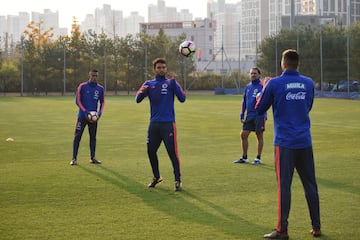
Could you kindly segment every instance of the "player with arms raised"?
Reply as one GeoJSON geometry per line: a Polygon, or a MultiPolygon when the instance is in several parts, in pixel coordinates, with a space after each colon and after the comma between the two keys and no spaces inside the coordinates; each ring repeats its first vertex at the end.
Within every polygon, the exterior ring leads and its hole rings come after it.
{"type": "Polygon", "coordinates": [[[151,80],[145,81],[136,94],[136,102],[140,103],[144,98],[148,97],[150,101],[150,123],[148,128],[147,145],[147,151],[153,174],[153,181],[148,186],[149,188],[153,188],[164,179],[160,176],[157,152],[162,141],[164,142],[167,152],[172,163],[175,181],[175,191],[180,191],[182,188],[181,180],[180,161],[178,154],[176,135],[176,129],[174,105],[174,98],[177,97],[180,102],[183,102],[187,99],[185,93],[180,85],[173,77],[167,79],[167,67],[165,59],[161,58],[156,58],[153,62],[153,68],[155,75],[155,79],[151,80]]]}

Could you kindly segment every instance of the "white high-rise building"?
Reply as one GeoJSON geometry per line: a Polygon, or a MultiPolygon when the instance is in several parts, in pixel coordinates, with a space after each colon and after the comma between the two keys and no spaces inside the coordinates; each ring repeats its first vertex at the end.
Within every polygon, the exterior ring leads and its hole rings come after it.
{"type": "Polygon", "coordinates": [[[240,4],[226,4],[224,2],[218,5],[220,12],[212,12],[213,19],[216,23],[215,35],[214,44],[216,52],[216,59],[225,58],[234,60],[238,58],[238,50],[239,46],[238,42],[239,36],[239,29],[238,29],[240,18],[239,20],[239,15],[238,11],[240,10],[240,4]]]}
{"type": "Polygon", "coordinates": [[[154,23],[155,22],[170,22],[187,21],[191,21],[193,20],[193,16],[189,11],[188,9],[182,9],[179,13],[175,7],[167,7],[164,0],[158,0],[157,5],[151,4],[148,5],[148,22],[154,23]]]}
{"type": "Polygon", "coordinates": [[[334,18],[335,24],[338,25],[348,25],[360,20],[360,0],[307,0],[303,0],[304,4],[302,5],[309,5],[314,6],[315,14],[324,17],[330,17],[334,18]]]}
{"type": "Polygon", "coordinates": [[[124,37],[129,34],[135,35],[140,32],[140,23],[144,23],[144,17],[140,16],[138,12],[131,12],[130,16],[126,17],[123,16],[123,12],[119,10],[112,10],[110,5],[104,3],[103,8],[95,8],[95,16],[89,13],[81,24],[81,32],[85,32],[92,31],[98,34],[105,33],[109,38],[118,37],[124,37]]]}
{"type": "Polygon", "coordinates": [[[85,18],[81,23],[80,26],[80,30],[82,33],[90,31],[94,31],[95,29],[95,18],[93,14],[87,14],[85,18]]]}
{"type": "Polygon", "coordinates": [[[321,24],[326,24],[330,22],[337,26],[345,26],[360,20],[360,0],[269,0],[269,8],[270,34],[276,33],[283,28],[291,28],[301,23],[315,27],[321,24]]]}
{"type": "Polygon", "coordinates": [[[26,28],[30,18],[29,19],[29,14],[25,12],[19,12],[19,16],[12,15],[8,15],[7,18],[3,17],[0,24],[4,26],[4,28],[1,27],[2,30],[0,34],[1,38],[9,44],[14,44],[19,41],[20,41],[21,36],[26,28]]]}
{"type": "Polygon", "coordinates": [[[138,12],[131,12],[129,17],[126,17],[124,20],[124,30],[123,35],[126,36],[126,34],[130,34],[135,35],[139,33],[140,31],[140,24],[145,22],[145,21],[144,17],[140,16],[138,12]]]}
{"type": "Polygon", "coordinates": [[[123,30],[123,15],[122,11],[114,10],[112,10],[110,5],[104,3],[103,8],[96,8],[95,11],[95,24],[94,31],[98,34],[104,33],[105,34],[109,37],[119,36],[121,31],[122,28],[123,30]]]}
{"type": "Polygon", "coordinates": [[[43,31],[47,31],[51,29],[54,34],[53,35],[52,39],[55,39],[63,35],[67,35],[67,29],[65,28],[59,28],[59,13],[58,11],[54,12],[48,9],[44,9],[44,13],[32,12],[32,20],[36,26],[41,27],[39,28],[43,31]]]}

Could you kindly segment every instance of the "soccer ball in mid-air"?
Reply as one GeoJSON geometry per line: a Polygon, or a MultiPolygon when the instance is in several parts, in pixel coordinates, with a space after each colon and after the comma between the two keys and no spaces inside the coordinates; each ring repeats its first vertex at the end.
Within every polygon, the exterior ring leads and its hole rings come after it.
{"type": "Polygon", "coordinates": [[[97,112],[95,111],[90,111],[87,116],[88,120],[91,122],[95,122],[97,121],[99,117],[97,112]]]}
{"type": "Polygon", "coordinates": [[[189,41],[186,41],[182,42],[179,46],[179,52],[182,56],[187,57],[191,57],[196,51],[196,47],[194,43],[195,42],[189,41]]]}

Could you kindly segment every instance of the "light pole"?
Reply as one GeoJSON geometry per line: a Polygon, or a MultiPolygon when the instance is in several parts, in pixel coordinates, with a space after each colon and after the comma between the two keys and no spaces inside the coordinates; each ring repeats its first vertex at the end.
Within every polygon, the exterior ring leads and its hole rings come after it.
{"type": "Polygon", "coordinates": [[[24,84],[24,35],[22,35],[21,38],[21,96],[23,96],[24,84]]]}
{"type": "Polygon", "coordinates": [[[346,37],[347,47],[347,81],[348,81],[347,88],[348,96],[350,93],[350,66],[349,62],[350,56],[350,22],[350,2],[351,1],[347,0],[347,19],[346,17],[347,25],[347,33],[346,37]]]}
{"type": "Polygon", "coordinates": [[[62,41],[63,49],[63,94],[61,95],[65,96],[66,94],[66,43],[67,43],[65,39],[62,41]]]}

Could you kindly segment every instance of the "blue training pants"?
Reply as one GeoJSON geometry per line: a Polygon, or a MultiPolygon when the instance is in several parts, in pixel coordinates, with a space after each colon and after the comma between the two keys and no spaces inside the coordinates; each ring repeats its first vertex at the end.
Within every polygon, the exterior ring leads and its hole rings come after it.
{"type": "Polygon", "coordinates": [[[91,159],[95,158],[96,143],[97,123],[97,122],[90,123],[85,119],[77,119],[74,135],[73,146],[73,159],[77,159],[78,151],[80,144],[81,139],[86,125],[88,125],[89,138],[90,152],[90,157],[91,159]]]}
{"type": "Polygon", "coordinates": [[[147,144],[147,151],[150,162],[152,169],[153,174],[156,179],[160,177],[159,165],[157,153],[158,150],[162,141],[164,142],[168,155],[172,163],[175,181],[180,181],[181,174],[180,169],[180,160],[178,154],[176,135],[176,122],[151,122],[148,129],[147,144]]]}
{"type": "Polygon", "coordinates": [[[304,190],[310,215],[312,227],[315,228],[320,228],[320,212],[318,190],[316,180],[314,162],[312,147],[301,149],[292,149],[276,146],[275,147],[275,166],[277,179],[278,199],[278,218],[277,231],[282,232],[287,231],[288,227],[288,218],[290,210],[291,200],[291,186],[293,177],[294,169],[296,169],[301,180],[304,190]]]}

